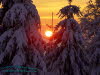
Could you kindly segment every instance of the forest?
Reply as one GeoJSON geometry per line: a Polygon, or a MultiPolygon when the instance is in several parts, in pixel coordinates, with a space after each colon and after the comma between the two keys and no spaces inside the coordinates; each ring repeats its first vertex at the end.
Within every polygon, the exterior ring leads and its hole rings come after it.
{"type": "Polygon", "coordinates": [[[68,1],[68,5],[64,7],[61,8],[57,14],[59,19],[63,19],[54,27],[54,32],[53,36],[49,38],[49,42],[47,43],[43,38],[39,30],[41,30],[41,20],[37,9],[35,5],[34,4],[34,0],[0,0],[0,5],[3,5],[0,9],[0,75],[100,75],[100,0],[95,0],[95,3],[91,0],[89,0],[86,7],[81,11],[80,12],[80,8],[76,5],[72,5],[73,0],[65,0],[68,1]],[[11,71],[11,67],[12,66],[22,66],[27,68],[26,70],[22,70],[22,68],[19,68],[13,67],[11,71]],[[38,72],[33,72],[28,69],[27,67],[32,68],[36,68],[38,72]],[[75,16],[79,17],[80,22],[75,19],[75,16]],[[10,67],[6,67],[9,66],[10,66],[10,67]]]}

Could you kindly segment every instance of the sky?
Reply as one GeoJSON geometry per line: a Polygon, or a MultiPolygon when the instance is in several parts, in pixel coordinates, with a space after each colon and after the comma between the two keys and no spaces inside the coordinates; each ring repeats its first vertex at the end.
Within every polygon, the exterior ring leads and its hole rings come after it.
{"type": "MultiPolygon", "coordinates": [[[[51,25],[52,23],[52,19],[51,21],[52,17],[52,11],[54,14],[54,25],[58,25],[56,24],[62,19],[59,19],[57,15],[56,15],[62,7],[67,6],[68,5],[68,1],[66,0],[33,0],[33,5],[34,3],[36,7],[40,16],[41,20],[41,24],[44,25],[48,24],[51,25]]],[[[80,7],[81,9],[82,10],[87,4],[89,0],[73,0],[72,5],[76,5],[80,7]]],[[[75,17],[76,19],[79,17],[75,17]]],[[[92,0],[94,1],[96,0],[92,0]]]]}
{"type": "MultiPolygon", "coordinates": [[[[59,10],[65,6],[69,5],[68,4],[68,1],[66,0],[33,0],[33,5],[34,3],[36,7],[40,16],[41,20],[42,29],[42,33],[43,35],[45,31],[48,30],[49,30],[47,26],[46,25],[46,24],[51,25],[52,23],[52,11],[54,14],[54,25],[57,25],[57,22],[58,24],[61,19],[60,20],[56,14],[60,11],[59,10]]],[[[72,5],[75,5],[80,7],[81,9],[82,10],[83,10],[84,6],[85,8],[89,0],[73,0],[72,5]]],[[[76,20],[78,20],[78,17],[75,17],[76,20]]]]}
{"type": "MultiPolygon", "coordinates": [[[[56,14],[58,13],[61,8],[67,5],[68,5],[68,4],[67,0],[33,0],[33,2],[36,6],[40,16],[42,25],[51,24],[52,23],[52,19],[51,21],[52,17],[51,18],[52,11],[54,14],[54,24],[56,25],[60,20],[56,14]]],[[[72,4],[75,5],[79,6],[81,9],[82,10],[86,5],[89,0],[73,0],[72,4]]]]}

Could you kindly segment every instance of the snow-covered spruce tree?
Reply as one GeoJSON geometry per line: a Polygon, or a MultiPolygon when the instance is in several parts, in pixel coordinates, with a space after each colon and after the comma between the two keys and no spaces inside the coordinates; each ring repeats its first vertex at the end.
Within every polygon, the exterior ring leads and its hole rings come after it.
{"type": "Polygon", "coordinates": [[[90,71],[91,75],[100,75],[100,30],[95,37],[92,42],[92,44],[88,49],[89,61],[90,65],[89,69],[90,67],[90,71]]]}
{"type": "Polygon", "coordinates": [[[100,0],[95,0],[95,3],[92,2],[92,0],[90,0],[88,5],[85,9],[84,11],[84,15],[81,19],[81,24],[83,35],[84,33],[85,40],[87,43],[86,47],[87,45],[87,52],[90,65],[89,69],[90,67],[90,74],[93,75],[99,75],[100,73],[100,0]]]}
{"type": "Polygon", "coordinates": [[[95,36],[97,35],[98,31],[100,31],[100,0],[95,0],[95,2],[94,2],[91,0],[89,0],[88,4],[84,9],[82,18],[80,18],[81,24],[80,22],[81,25],[83,34],[88,45],[89,44],[90,44],[95,36]]]}
{"type": "MultiPolygon", "coordinates": [[[[9,66],[24,66],[28,67],[37,68],[38,70],[38,72],[36,73],[32,73],[32,75],[33,75],[37,74],[42,75],[44,70],[45,70],[45,63],[43,61],[42,56],[43,48],[42,46],[44,42],[42,40],[40,33],[39,34],[38,29],[40,29],[40,18],[38,14],[37,10],[34,4],[32,4],[32,0],[0,0],[0,3],[2,3],[2,8],[0,10],[0,24],[4,30],[1,34],[0,37],[0,67],[9,66]]],[[[7,74],[5,73],[1,73],[1,69],[0,71],[0,75],[7,74]]],[[[16,73],[12,75],[19,75],[16,73]]],[[[27,75],[27,73],[24,74],[27,75]]],[[[13,73],[8,73],[11,74],[13,73]]]]}
{"type": "MultiPolygon", "coordinates": [[[[55,43],[58,44],[58,47],[52,51],[48,53],[45,62],[46,60],[47,66],[47,70],[48,72],[52,72],[55,75],[89,75],[89,67],[88,67],[89,65],[88,60],[85,56],[84,47],[84,43],[81,33],[82,35],[81,30],[78,23],[74,18],[74,14],[79,15],[77,16],[81,16],[81,11],[80,13],[79,7],[75,6],[76,5],[71,5],[71,2],[70,5],[69,5],[65,7],[60,10],[59,15],[61,18],[65,17],[67,18],[63,20],[59,23],[58,24],[56,27],[57,28],[61,27],[61,30],[58,31],[56,35],[54,35],[55,36],[59,38],[59,36],[57,36],[58,33],[58,35],[60,34],[63,36],[60,36],[61,40],[60,38],[61,41],[59,43],[55,43]]],[[[58,38],[54,38],[53,41],[54,41],[58,38]]],[[[73,0],[68,0],[71,1],[73,0]]]]}

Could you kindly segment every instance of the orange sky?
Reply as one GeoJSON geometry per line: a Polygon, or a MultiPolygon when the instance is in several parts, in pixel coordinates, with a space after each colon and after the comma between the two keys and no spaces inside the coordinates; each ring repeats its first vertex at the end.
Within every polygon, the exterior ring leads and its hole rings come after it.
{"type": "MultiPolygon", "coordinates": [[[[40,16],[42,25],[50,24],[49,25],[53,22],[51,21],[52,17],[51,16],[52,12],[54,12],[54,25],[56,25],[60,20],[56,14],[58,13],[61,8],[67,5],[68,5],[68,1],[66,0],[33,0],[33,2],[36,6],[37,9],[40,16]]],[[[81,9],[81,10],[85,7],[89,0],[73,0],[72,4],[75,5],[79,6],[81,9]]],[[[92,0],[94,1],[96,0],[92,0]]],[[[76,18],[77,20],[77,17],[76,18]]]]}
{"type": "MultiPolygon", "coordinates": [[[[33,2],[36,6],[38,10],[39,14],[41,18],[42,25],[49,24],[51,24],[51,15],[53,11],[54,13],[54,24],[57,24],[60,20],[57,15],[56,15],[59,10],[60,9],[65,6],[69,4],[68,3],[67,0],[33,0],[33,2]]],[[[83,9],[86,5],[89,0],[73,0],[72,4],[76,5],[82,8],[80,9],[83,9]]]]}
{"type": "MultiPolygon", "coordinates": [[[[52,25],[50,24],[52,24],[52,20],[50,19],[52,19],[51,15],[53,11],[54,15],[54,25],[58,25],[57,24],[60,20],[56,14],[58,13],[61,8],[68,5],[68,1],[66,0],[33,0],[34,5],[35,4],[41,19],[42,31],[43,35],[45,31],[49,29],[47,28],[46,24],[52,25]]],[[[81,9],[81,10],[85,7],[89,0],[73,0],[72,5],[76,5],[80,7],[81,9]]],[[[79,20],[77,18],[79,17],[75,17],[76,20],[79,20]]],[[[94,1],[96,0],[92,0],[94,1]]]]}

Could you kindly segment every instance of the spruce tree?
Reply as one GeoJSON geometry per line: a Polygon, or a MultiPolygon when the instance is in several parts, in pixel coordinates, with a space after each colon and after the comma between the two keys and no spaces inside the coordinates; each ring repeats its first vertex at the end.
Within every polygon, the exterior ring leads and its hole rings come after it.
{"type": "Polygon", "coordinates": [[[95,0],[95,2],[94,2],[91,0],[87,3],[89,4],[84,8],[83,15],[80,19],[81,23],[80,22],[82,30],[82,31],[85,39],[87,43],[87,45],[91,43],[92,42],[94,37],[97,35],[98,35],[98,33],[100,30],[100,0],[95,0]]]}
{"type": "Polygon", "coordinates": [[[87,45],[87,51],[90,67],[89,65],[90,71],[90,75],[99,75],[100,73],[100,69],[99,71],[100,67],[100,0],[95,0],[95,2],[94,2],[91,0],[88,2],[88,4],[84,10],[83,15],[84,16],[80,19],[81,21],[80,25],[81,24],[83,34],[86,42],[87,42],[86,47],[87,45]]]}
{"type": "Polygon", "coordinates": [[[57,37],[59,38],[54,38],[53,41],[54,42],[59,39],[60,36],[60,38],[60,42],[56,43],[57,45],[57,47],[53,49],[54,50],[48,53],[45,62],[46,60],[47,66],[47,71],[55,73],[54,75],[89,75],[89,67],[88,58],[86,56],[84,49],[84,38],[83,40],[81,29],[78,23],[74,18],[74,15],[80,16],[82,15],[80,11],[79,7],[78,7],[75,5],[71,5],[71,1],[73,0],[68,0],[70,1],[68,6],[66,6],[61,9],[60,10],[58,14],[60,18],[65,18],[65,19],[58,23],[58,25],[54,28],[58,29],[58,30],[59,31],[52,36],[57,37]],[[62,29],[59,30],[59,28],[60,28],[62,29]],[[57,36],[58,34],[59,36],[57,36]]]}
{"type": "MultiPolygon", "coordinates": [[[[0,10],[0,21],[1,29],[3,30],[0,35],[0,67],[11,66],[22,66],[27,67],[38,68],[39,71],[37,72],[38,74],[40,73],[42,74],[44,72],[45,66],[44,62],[42,58],[43,46],[42,48],[43,43],[44,43],[38,30],[39,30],[41,26],[40,25],[40,17],[36,8],[32,1],[33,0],[0,0],[1,5],[2,3],[2,8],[0,10]]],[[[0,69],[0,75],[8,74],[19,75],[17,74],[22,74],[25,72],[21,73],[3,73],[1,72],[2,70],[0,69]]],[[[25,73],[26,75],[29,74],[35,75],[37,73],[25,73]]]]}

